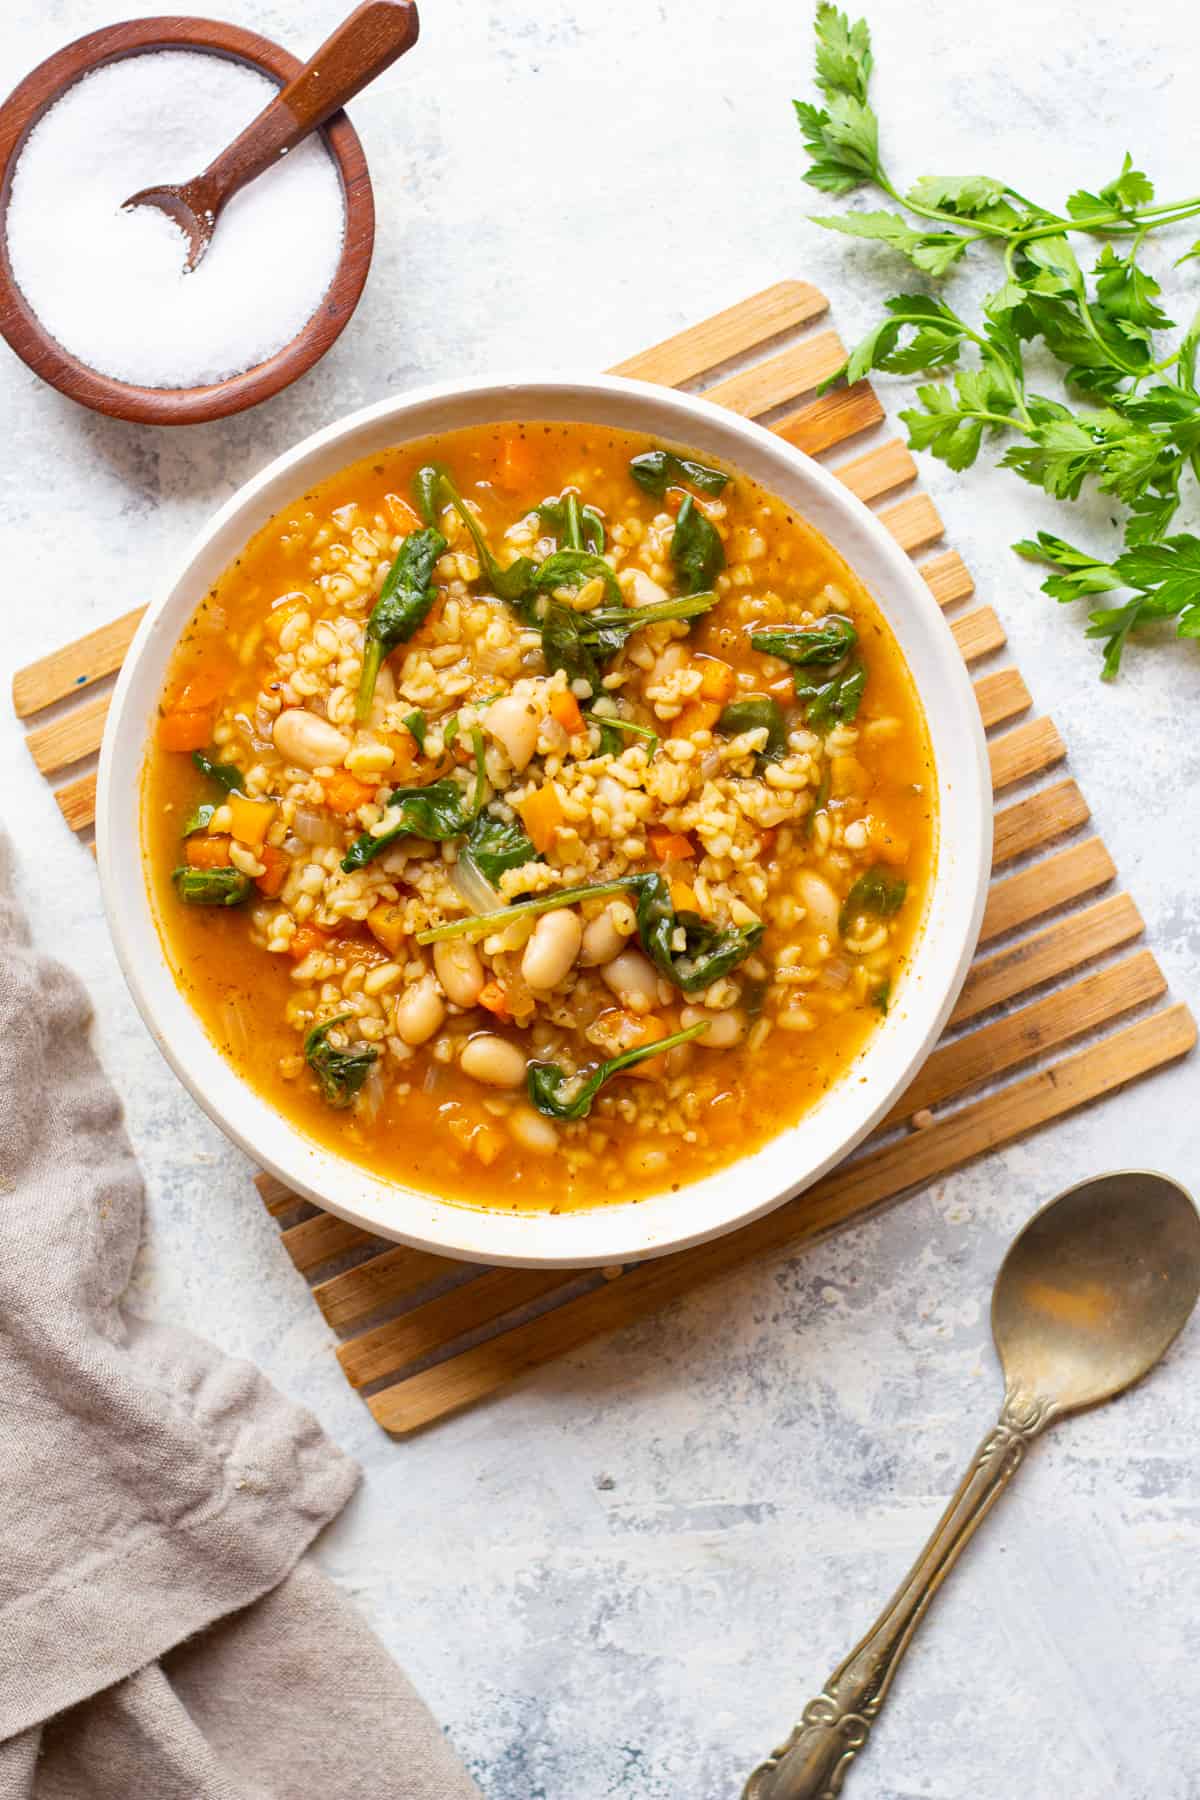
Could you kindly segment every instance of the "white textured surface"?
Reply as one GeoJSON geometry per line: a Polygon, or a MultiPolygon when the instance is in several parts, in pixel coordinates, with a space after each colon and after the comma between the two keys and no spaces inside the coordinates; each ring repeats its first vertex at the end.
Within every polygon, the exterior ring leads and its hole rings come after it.
{"type": "MultiPolygon", "coordinates": [[[[149,1184],[149,1228],[136,1299],[258,1362],[367,1464],[367,1486],[322,1545],[321,1558],[420,1684],[492,1800],[726,1800],[864,1626],[932,1522],[999,1397],[985,1302],[1002,1247],[1033,1206],[1065,1183],[1107,1166],[1143,1160],[1196,1181],[1196,1065],[1183,1066],[988,1160],[797,1259],[754,1270],[526,1381],[517,1392],[406,1445],[384,1439],[341,1379],[326,1331],[248,1183],[248,1172],[165,1071],[128,1002],[105,938],[90,855],[70,840],[3,707],[3,798],[41,940],[86,973],[149,1184]]],[[[803,273],[837,295],[836,323],[852,340],[904,270],[804,224],[814,205],[787,102],[809,79],[808,8],[776,0],[485,5],[445,0],[428,8],[420,48],[352,109],[370,156],[381,216],[376,263],[359,316],[318,371],[255,414],[175,434],[107,423],[75,409],[0,355],[0,560],[4,569],[5,663],[14,667],[142,600],[208,510],[271,455],[316,425],[395,386],[542,358],[601,366],[785,273],[803,273]]],[[[865,1800],[1190,1799],[1200,1793],[1194,1731],[1200,1628],[1199,1334],[1194,1327],[1151,1382],[1115,1406],[1065,1425],[1040,1449],[928,1619],[848,1792],[865,1800]]],[[[1196,191],[1193,8],[1154,0],[1135,13],[1108,0],[964,9],[950,0],[874,0],[878,103],[900,175],[980,167],[1054,195],[1114,173],[1127,142],[1167,195],[1196,191]]],[[[1115,690],[1101,689],[1073,618],[1046,601],[1006,545],[1059,514],[1005,474],[933,479],[954,542],[1001,613],[1039,701],[1066,725],[1078,775],[1179,996],[1200,999],[1195,797],[1200,788],[1195,650],[1145,654],[1115,690]]],[[[3,62],[9,80],[109,14],[86,0],[17,1],[6,12],[3,62]]],[[[333,24],[336,5],[242,0],[237,18],[306,52],[333,24]]]]}

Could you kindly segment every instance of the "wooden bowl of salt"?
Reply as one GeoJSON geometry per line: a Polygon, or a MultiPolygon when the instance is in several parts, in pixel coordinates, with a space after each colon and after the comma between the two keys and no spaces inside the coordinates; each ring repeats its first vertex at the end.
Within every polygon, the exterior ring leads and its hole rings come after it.
{"type": "Polygon", "coordinates": [[[303,67],[299,59],[259,34],[228,24],[188,17],[163,17],[117,24],[79,38],[32,71],[0,108],[0,333],[34,373],[77,402],[107,416],[164,426],[209,421],[246,409],[281,391],[319,361],[345,328],[362,294],[374,245],[374,202],[362,144],[342,111],[229,203],[202,265],[184,275],[180,235],[162,216],[142,207],[122,213],[123,199],[152,179],[185,179],[201,168],[303,67]]]}

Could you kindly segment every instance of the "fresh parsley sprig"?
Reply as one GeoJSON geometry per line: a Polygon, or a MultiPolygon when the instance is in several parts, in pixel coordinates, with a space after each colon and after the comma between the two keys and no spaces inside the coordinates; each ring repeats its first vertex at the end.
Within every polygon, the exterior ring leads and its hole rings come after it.
{"type": "MultiPolygon", "coordinates": [[[[1095,191],[1079,189],[1058,212],[990,175],[927,176],[900,193],[881,158],[878,123],[867,96],[873,61],[868,27],[822,0],[816,15],[816,81],[823,103],[794,102],[811,162],[804,179],[818,190],[839,196],[873,185],[903,211],[864,211],[813,219],[822,227],[877,242],[904,256],[926,278],[944,277],[975,245],[986,244],[1003,255],[1002,280],[973,322],[935,295],[902,292],[885,302],[885,314],[829,383],[857,381],[873,370],[907,376],[927,372],[942,377],[917,387],[916,405],[901,412],[912,448],[928,450],[958,471],[974,464],[985,440],[1009,439],[1000,462],[1056,499],[1075,500],[1089,483],[1125,508],[1125,552],[1108,564],[1045,534],[1017,549],[1055,565],[1045,590],[1060,600],[1129,587],[1134,596],[1123,605],[1092,613],[1087,634],[1105,641],[1104,677],[1115,676],[1129,633],[1143,623],[1174,617],[1180,637],[1200,637],[1195,538],[1168,535],[1189,474],[1200,479],[1200,396],[1195,378],[1200,312],[1174,351],[1160,355],[1155,335],[1174,326],[1160,304],[1161,286],[1138,260],[1148,234],[1200,214],[1200,196],[1161,204],[1149,179],[1126,155],[1118,176],[1095,191]],[[1072,406],[1028,388],[1024,346],[1039,340],[1059,365],[1072,406]],[[1102,240],[1097,258],[1086,274],[1071,241],[1076,236],[1102,240]]],[[[1200,240],[1179,261],[1200,254],[1200,240]]]]}

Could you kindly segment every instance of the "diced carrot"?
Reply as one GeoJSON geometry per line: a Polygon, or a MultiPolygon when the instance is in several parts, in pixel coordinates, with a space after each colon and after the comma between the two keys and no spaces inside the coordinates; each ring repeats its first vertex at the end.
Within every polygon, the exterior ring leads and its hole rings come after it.
{"type": "MultiPolygon", "coordinates": [[[[622,1052],[641,1047],[660,1040],[668,1034],[664,1022],[656,1016],[650,1015],[642,1016],[625,1014],[618,1026],[622,1052]],[[632,1021],[629,1025],[624,1025],[624,1020],[632,1021]]],[[[651,1057],[621,1072],[630,1078],[646,1081],[661,1080],[664,1073],[664,1065],[660,1059],[651,1057]]]]}
{"type": "Polygon", "coordinates": [[[785,676],[767,684],[767,692],[773,698],[785,704],[791,702],[795,696],[795,686],[794,677],[790,672],[785,676]]]}
{"type": "Polygon", "coordinates": [[[313,951],[326,948],[330,940],[330,936],[315,926],[301,925],[296,930],[288,948],[288,954],[297,962],[301,961],[313,951]]]}
{"type": "Polygon", "coordinates": [[[696,854],[695,847],[688,836],[659,828],[651,828],[646,835],[652,852],[659,861],[688,860],[694,858],[696,854]]]}
{"type": "Polygon", "coordinates": [[[252,848],[256,849],[263,844],[267,830],[275,818],[277,807],[275,801],[250,799],[240,794],[231,793],[227,801],[231,816],[231,830],[234,838],[252,848]]]}
{"type": "Polygon", "coordinates": [[[676,911],[696,911],[698,903],[694,889],[686,881],[675,879],[669,883],[671,900],[676,911]]]}
{"type": "Polygon", "coordinates": [[[408,934],[402,909],[394,904],[380,902],[375,905],[367,915],[365,920],[368,930],[390,955],[398,954],[408,934]]]}
{"type": "Polygon", "coordinates": [[[553,846],[557,829],[563,823],[565,815],[556,790],[552,783],[546,783],[526,796],[518,805],[525,828],[536,849],[544,856],[553,846]]]}
{"type": "Polygon", "coordinates": [[[702,658],[700,664],[702,673],[699,693],[703,699],[724,704],[732,697],[737,685],[734,671],[727,663],[715,658],[702,658]]]}
{"type": "Polygon", "coordinates": [[[274,898],[281,892],[291,865],[291,859],[275,846],[264,843],[257,850],[257,858],[264,866],[264,873],[256,878],[256,886],[264,896],[274,898]]]}
{"type": "Polygon", "coordinates": [[[214,708],[180,710],[168,712],[160,718],[157,731],[157,741],[164,750],[176,752],[189,752],[206,748],[211,744],[214,719],[214,708]]]}
{"type": "Polygon", "coordinates": [[[896,866],[901,866],[908,861],[911,849],[910,840],[906,834],[893,826],[885,816],[873,811],[865,820],[872,847],[882,860],[896,866]]]}
{"type": "Polygon", "coordinates": [[[323,785],[326,801],[332,810],[341,814],[350,814],[373,799],[376,791],[375,786],[368,786],[344,769],[340,769],[324,780],[323,785]]]}
{"type": "Polygon", "coordinates": [[[831,756],[830,762],[831,792],[834,798],[865,797],[873,786],[870,774],[856,756],[845,754],[831,756]]]}
{"type": "Polygon", "coordinates": [[[568,689],[553,691],[550,697],[549,708],[553,718],[572,736],[583,729],[583,716],[574,694],[568,689]]]}
{"type": "Polygon", "coordinates": [[[479,995],[479,1004],[503,1021],[507,1021],[512,1017],[506,990],[497,982],[493,980],[486,982],[479,995]]]}
{"type": "Polygon", "coordinates": [[[774,844],[778,828],[765,828],[760,832],[759,849],[759,856],[764,857],[769,854],[774,844]]]}
{"type": "Polygon", "coordinates": [[[411,505],[402,497],[394,493],[387,493],[384,497],[384,508],[394,531],[407,535],[421,528],[422,521],[411,505]]]}
{"type": "Polygon", "coordinates": [[[671,723],[669,734],[672,738],[688,738],[701,731],[711,731],[716,724],[722,710],[720,702],[698,699],[688,703],[676,719],[671,723]]]}
{"type": "Polygon", "coordinates": [[[227,868],[231,866],[230,848],[232,841],[229,835],[218,834],[210,836],[196,835],[188,838],[184,847],[185,860],[190,867],[205,869],[227,868]]]}
{"type": "Polygon", "coordinates": [[[277,641],[287,621],[299,611],[308,607],[309,603],[307,595],[297,591],[281,597],[274,602],[263,623],[263,629],[268,636],[277,641]]]}
{"type": "Polygon", "coordinates": [[[495,479],[501,487],[511,492],[523,487],[533,480],[536,473],[536,461],[532,446],[526,437],[514,434],[504,440],[497,459],[495,479]]]}

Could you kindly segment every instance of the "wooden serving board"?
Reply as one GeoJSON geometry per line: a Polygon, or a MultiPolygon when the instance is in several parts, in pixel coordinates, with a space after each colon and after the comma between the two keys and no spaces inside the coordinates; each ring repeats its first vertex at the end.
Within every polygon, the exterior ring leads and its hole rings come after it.
{"type": "MultiPolygon", "coordinates": [[[[971,602],[975,584],[957,552],[943,549],[917,562],[969,665],[987,734],[996,804],[993,877],[978,951],[943,1040],[875,1134],[833,1174],[755,1223],[709,1244],[626,1268],[574,1271],[479,1268],[385,1242],[301,1200],[265,1174],[256,1183],[291,1258],[338,1339],[338,1360],[382,1427],[397,1435],[417,1430],[500,1389],[521,1375],[755,1257],[788,1256],[817,1235],[1186,1054],[1195,1043],[1196,1025],[1184,1004],[1162,1004],[1166,983],[1150,950],[1135,947],[1144,927],[1134,900],[1117,888],[1114,861],[1088,825],[1089,807],[1075,782],[1060,771],[1067,749],[1052,719],[1036,716],[1021,672],[999,659],[1006,637],[994,610],[971,602]]],[[[904,550],[915,556],[941,541],[943,525],[927,493],[893,496],[916,479],[916,466],[902,442],[879,431],[884,412],[867,382],[817,398],[813,391],[845,358],[837,333],[814,324],[829,310],[825,297],[804,281],[785,281],[618,365],[614,372],[691,389],[767,425],[829,466],[878,516],[904,550]],[[870,432],[849,457],[839,447],[870,432]]],[[[68,825],[83,833],[94,820],[95,775],[80,766],[98,750],[108,699],[104,693],[68,704],[118,671],[141,614],[138,610],[18,673],[12,686],[16,712],[34,721],[26,742],[39,769],[50,778],[76,771],[55,793],[68,825]]]]}

